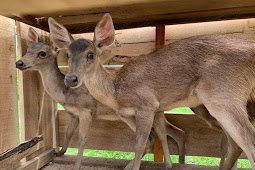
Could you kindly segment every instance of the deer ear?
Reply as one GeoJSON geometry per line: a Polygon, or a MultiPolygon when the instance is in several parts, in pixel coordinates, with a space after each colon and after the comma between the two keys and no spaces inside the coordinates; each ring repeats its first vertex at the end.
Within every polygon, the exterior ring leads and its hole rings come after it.
{"type": "Polygon", "coordinates": [[[30,27],[28,31],[27,41],[26,39],[26,41],[28,46],[30,46],[31,45],[39,42],[39,38],[38,34],[34,29],[30,27]]]}
{"type": "Polygon", "coordinates": [[[50,17],[48,20],[49,27],[50,31],[50,40],[55,48],[59,49],[67,49],[72,42],[73,41],[73,37],[71,35],[64,26],[60,24],[52,18],[50,17]]]}
{"type": "Polygon", "coordinates": [[[96,48],[100,49],[101,52],[101,48],[111,45],[114,41],[115,32],[113,22],[111,17],[109,13],[105,14],[101,20],[100,20],[95,29],[94,36],[94,42],[96,46],[96,48]]]}

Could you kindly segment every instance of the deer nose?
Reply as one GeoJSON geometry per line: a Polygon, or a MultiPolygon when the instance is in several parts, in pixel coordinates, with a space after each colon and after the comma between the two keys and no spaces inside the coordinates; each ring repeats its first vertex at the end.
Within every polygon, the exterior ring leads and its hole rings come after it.
{"type": "Polygon", "coordinates": [[[65,77],[65,81],[64,82],[66,86],[71,87],[76,87],[78,84],[78,77],[75,75],[70,75],[72,76],[67,76],[65,77]]]}
{"type": "Polygon", "coordinates": [[[23,68],[24,64],[22,60],[18,60],[16,63],[16,68],[21,69],[23,68]]]}

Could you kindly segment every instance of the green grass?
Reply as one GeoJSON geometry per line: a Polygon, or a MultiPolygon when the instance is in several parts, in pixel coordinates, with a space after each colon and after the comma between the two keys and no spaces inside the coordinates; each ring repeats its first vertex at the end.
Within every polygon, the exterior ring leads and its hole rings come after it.
{"type": "MultiPolygon", "coordinates": [[[[134,159],[135,154],[133,153],[135,152],[125,152],[111,151],[99,150],[95,150],[85,149],[83,153],[83,156],[96,157],[106,158],[121,159],[125,159],[130,160],[134,159]]],[[[190,156],[186,156],[185,159],[185,163],[188,164],[204,165],[211,166],[219,166],[220,160],[220,158],[208,157],[190,156]]],[[[251,166],[248,160],[244,159],[239,159],[238,162],[238,168],[251,168],[251,166]]],[[[78,151],[78,149],[74,148],[68,148],[66,155],[77,155],[78,151]]],[[[149,161],[153,161],[154,157],[153,158],[153,154],[146,154],[143,158],[142,160],[149,161]]],[[[171,159],[173,163],[178,163],[179,159],[177,155],[173,155],[172,154],[171,159]]]]}

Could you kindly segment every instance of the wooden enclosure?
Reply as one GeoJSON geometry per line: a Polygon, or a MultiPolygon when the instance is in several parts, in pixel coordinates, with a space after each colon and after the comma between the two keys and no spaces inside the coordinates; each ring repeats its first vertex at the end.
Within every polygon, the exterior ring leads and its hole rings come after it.
{"type": "MultiPolygon", "coordinates": [[[[100,17],[106,12],[111,12],[116,30],[116,39],[112,51],[112,59],[106,63],[108,69],[114,71],[134,57],[138,57],[152,52],[177,40],[193,36],[213,34],[230,34],[255,39],[255,18],[223,21],[218,20],[255,17],[255,2],[251,0],[241,1],[237,0],[231,1],[227,0],[205,1],[199,0],[196,5],[187,0],[178,1],[126,0],[118,1],[113,5],[110,0],[104,1],[68,1],[64,3],[58,0],[50,1],[29,1],[22,3],[12,0],[3,4],[0,8],[1,14],[8,17],[0,16],[0,61],[0,69],[2,73],[0,77],[0,115],[2,119],[0,125],[0,145],[1,159],[8,155],[8,159],[0,160],[0,169],[10,169],[16,167],[20,169],[39,169],[51,161],[61,162],[61,157],[54,159],[54,151],[63,145],[65,133],[70,118],[64,110],[58,110],[54,101],[44,90],[39,73],[31,71],[22,73],[18,71],[18,87],[17,83],[17,74],[15,66],[16,57],[20,59],[26,51],[26,39],[28,28],[32,25],[43,40],[48,41],[48,32],[47,18],[51,16],[61,23],[65,25],[75,38],[81,37],[91,39],[93,38],[93,30],[100,17]],[[20,152],[11,153],[6,151],[19,146],[19,122],[21,126],[21,142],[31,142],[27,150],[20,152]],[[17,89],[19,90],[20,112],[20,122],[18,114],[18,100],[17,89]],[[9,9],[10,4],[17,4],[9,9]],[[190,24],[174,25],[181,23],[188,23],[190,24]],[[126,28],[135,28],[124,30],[126,28]]],[[[208,128],[207,124],[192,114],[165,114],[168,120],[185,131],[187,136],[186,155],[199,156],[220,157],[221,130],[208,128]]],[[[135,135],[124,122],[117,121],[94,120],[86,145],[87,149],[121,151],[134,152],[135,135]]],[[[163,161],[162,149],[158,140],[154,146],[155,161],[163,161]]],[[[178,155],[177,144],[169,138],[170,155],[178,155]]],[[[77,129],[69,147],[78,148],[78,131],[77,129]]],[[[63,73],[67,68],[67,59],[61,55],[58,59],[59,66],[64,66],[63,73]]],[[[68,162],[68,157],[63,157],[62,162],[68,162]]]]}

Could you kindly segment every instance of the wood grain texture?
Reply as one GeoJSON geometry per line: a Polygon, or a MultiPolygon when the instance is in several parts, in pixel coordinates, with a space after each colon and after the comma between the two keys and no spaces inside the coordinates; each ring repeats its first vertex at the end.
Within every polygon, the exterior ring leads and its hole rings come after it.
{"type": "MultiPolygon", "coordinates": [[[[203,156],[220,157],[220,148],[221,134],[222,132],[216,129],[210,129],[205,122],[194,115],[172,114],[166,114],[166,117],[171,123],[185,131],[187,136],[186,155],[199,156],[203,156]]],[[[127,125],[120,121],[95,120],[92,125],[87,142],[84,148],[91,149],[105,150],[122,151],[134,151],[135,134],[133,133],[127,125]]],[[[59,132],[60,146],[63,146],[64,138],[65,134],[68,123],[70,120],[69,115],[64,111],[59,111],[59,132]]],[[[170,154],[174,155],[178,155],[178,151],[177,144],[170,137],[168,139],[170,154]]],[[[75,134],[70,143],[69,147],[74,148],[78,147],[78,129],[75,134]]]]}
{"type": "Polygon", "coordinates": [[[37,170],[41,168],[48,163],[53,159],[55,155],[53,154],[55,153],[54,149],[49,149],[40,154],[36,157],[26,162],[17,168],[15,169],[18,170],[37,170]]]}
{"type": "MultiPolygon", "coordinates": [[[[243,1],[239,0],[207,0],[209,1],[197,0],[195,4],[194,2],[189,0],[178,0],[174,1],[164,0],[159,1],[149,0],[125,0],[113,2],[109,0],[102,0],[94,1],[90,0],[85,2],[80,0],[74,2],[68,1],[64,2],[57,0],[48,1],[50,0],[41,1],[36,3],[31,0],[26,1],[26,3],[22,3],[16,0],[5,1],[0,8],[0,13],[6,15],[27,16],[31,16],[39,19],[36,25],[41,26],[40,18],[45,17],[46,21],[48,16],[53,16],[67,27],[71,33],[77,33],[88,32],[93,31],[96,24],[105,12],[109,12],[113,17],[116,29],[135,28],[135,27],[154,26],[160,24],[175,24],[196,22],[220,20],[238,18],[243,18],[254,17],[255,3],[253,0],[247,0],[243,1]]],[[[20,17],[21,22],[25,17],[20,17]]]]}
{"type": "MultiPolygon", "coordinates": [[[[156,27],[155,45],[155,49],[159,49],[163,47],[164,47],[165,43],[165,25],[159,25],[157,26],[156,27]]],[[[162,145],[158,139],[155,141],[154,148],[154,161],[159,162],[163,162],[163,150],[162,145]]]]}
{"type": "Polygon", "coordinates": [[[42,143],[43,137],[39,136],[30,140],[20,144],[20,145],[4,153],[0,154],[0,169],[12,169],[17,167],[18,164],[19,166],[20,160],[36,151],[38,149],[38,145],[40,147],[42,143]]]}
{"type": "Polygon", "coordinates": [[[1,74],[0,79],[0,115],[1,119],[0,124],[0,152],[3,152],[9,149],[18,145],[19,143],[19,131],[18,108],[17,84],[17,75],[15,65],[16,60],[15,51],[15,21],[11,19],[4,17],[0,16],[0,47],[1,45],[0,52],[0,70],[1,74]]]}

